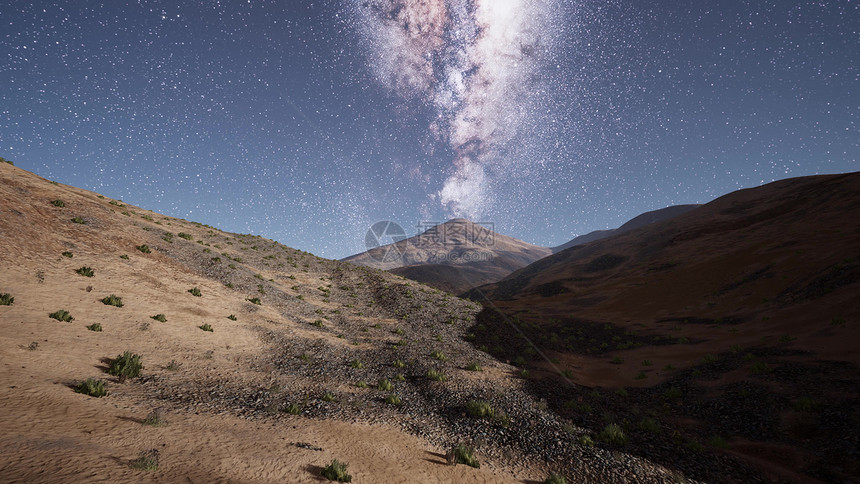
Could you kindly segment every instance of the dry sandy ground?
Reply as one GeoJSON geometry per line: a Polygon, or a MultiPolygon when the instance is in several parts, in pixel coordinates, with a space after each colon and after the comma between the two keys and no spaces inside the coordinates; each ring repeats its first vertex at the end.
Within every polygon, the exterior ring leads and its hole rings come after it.
{"type": "MultiPolygon", "coordinates": [[[[487,461],[481,469],[446,465],[442,450],[395,428],[282,415],[268,419],[245,419],[226,411],[219,414],[191,412],[142,399],[145,384],[118,382],[104,373],[107,360],[127,350],[143,354],[144,374],[162,374],[173,359],[181,364],[179,372],[192,379],[199,375],[225,375],[236,381],[265,382],[267,375],[246,364],[264,346],[251,327],[292,323],[270,307],[255,308],[220,283],[195,273],[156,251],[145,255],[134,249],[146,235],[140,228],[162,222],[160,229],[192,233],[195,238],[205,238],[206,228],[100,198],[90,192],[51,183],[22,170],[0,163],[3,186],[0,195],[0,293],[11,293],[15,304],[0,307],[0,480],[7,482],[319,482],[321,468],[335,458],[347,462],[354,482],[518,482],[545,477],[545,469],[520,469],[515,476],[487,461]],[[73,392],[72,386],[88,377],[106,379],[109,396],[100,399],[73,392]],[[136,470],[128,462],[150,448],[159,450],[160,465],[157,471],[136,470]],[[164,405],[168,425],[161,427],[144,426],[141,421],[158,405],[164,405]],[[48,314],[61,308],[69,311],[75,319],[67,323],[48,318],[48,314]],[[110,294],[121,295],[125,305],[121,308],[104,305],[99,300],[110,294]],[[74,270],[87,265],[97,270],[94,278],[79,277],[74,270]],[[66,222],[77,214],[86,218],[87,225],[66,222]],[[149,319],[158,312],[168,314],[167,323],[149,319]],[[203,332],[197,327],[205,322],[214,326],[215,332],[203,332]],[[204,297],[193,297],[187,290],[198,286],[204,297]],[[99,322],[103,332],[89,331],[85,326],[99,322]],[[294,445],[301,441],[323,449],[311,450],[294,445]],[[53,199],[64,199],[65,208],[51,206],[53,199]],[[141,215],[153,216],[153,222],[141,221],[141,215]],[[226,319],[229,314],[239,315],[238,322],[226,319]],[[72,251],[73,258],[62,257],[62,251],[72,251]],[[120,211],[135,211],[127,219],[120,211]]],[[[302,273],[298,283],[315,275],[302,273]]]]}

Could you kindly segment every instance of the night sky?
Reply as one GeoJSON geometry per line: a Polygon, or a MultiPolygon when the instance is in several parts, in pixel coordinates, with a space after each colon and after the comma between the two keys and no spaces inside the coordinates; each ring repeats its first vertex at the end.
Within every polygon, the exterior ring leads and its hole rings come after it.
{"type": "Polygon", "coordinates": [[[860,6],[857,1],[743,0],[550,0],[132,1],[0,1],[0,155],[39,175],[170,215],[208,224],[230,231],[259,234],[324,257],[339,258],[364,250],[365,230],[377,220],[394,220],[413,235],[419,224],[460,216],[495,224],[496,231],[542,245],[558,245],[581,233],[617,226],[640,213],[674,204],[707,202],[722,194],[788,177],[859,170],[860,6]]]}

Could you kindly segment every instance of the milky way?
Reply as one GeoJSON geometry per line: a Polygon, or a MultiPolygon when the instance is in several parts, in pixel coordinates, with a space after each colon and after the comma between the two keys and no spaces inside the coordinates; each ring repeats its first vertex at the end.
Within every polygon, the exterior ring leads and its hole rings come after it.
{"type": "Polygon", "coordinates": [[[481,216],[493,199],[490,177],[521,175],[520,167],[505,164],[504,170],[497,170],[505,145],[517,139],[522,126],[530,122],[530,108],[538,92],[534,79],[546,62],[559,26],[553,22],[551,14],[557,6],[553,0],[355,0],[355,10],[368,52],[368,62],[374,67],[377,80],[407,101],[432,106],[435,115],[426,128],[437,141],[448,143],[453,153],[453,170],[435,196],[456,215],[474,218],[481,216]]]}

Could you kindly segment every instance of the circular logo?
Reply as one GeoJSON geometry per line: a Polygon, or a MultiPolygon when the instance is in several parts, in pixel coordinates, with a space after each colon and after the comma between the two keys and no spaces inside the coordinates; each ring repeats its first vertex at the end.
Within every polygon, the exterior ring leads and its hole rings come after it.
{"type": "Polygon", "coordinates": [[[391,221],[381,221],[373,224],[368,230],[365,237],[365,241],[366,247],[371,258],[379,262],[394,262],[400,260],[406,249],[406,244],[397,244],[407,238],[405,231],[399,224],[391,221]]]}

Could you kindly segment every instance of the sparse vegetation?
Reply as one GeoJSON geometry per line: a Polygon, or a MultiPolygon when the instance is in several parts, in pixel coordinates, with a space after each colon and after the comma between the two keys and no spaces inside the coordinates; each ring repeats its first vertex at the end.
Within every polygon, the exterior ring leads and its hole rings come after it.
{"type": "Polygon", "coordinates": [[[119,377],[120,382],[122,382],[129,378],[135,378],[139,376],[143,368],[141,360],[141,355],[131,353],[130,351],[126,351],[111,362],[107,372],[108,374],[119,377]]]}
{"type": "Polygon", "coordinates": [[[89,330],[95,332],[102,332],[102,327],[100,323],[94,323],[86,327],[89,330]]]}
{"type": "Polygon", "coordinates": [[[100,300],[103,304],[118,307],[123,307],[122,298],[113,294],[112,294],[100,300]]]}
{"type": "Polygon", "coordinates": [[[162,313],[160,313],[153,316],[151,316],[151,319],[161,322],[166,322],[167,320],[166,316],[162,313]]]}
{"type": "Polygon", "coordinates": [[[321,475],[330,481],[343,482],[351,482],[352,476],[347,472],[348,463],[338,461],[337,459],[333,459],[330,464],[329,464],[322,470],[321,475]]]}
{"type": "Polygon", "coordinates": [[[653,434],[659,434],[661,430],[660,424],[652,417],[645,417],[639,422],[638,426],[640,430],[653,434]]]}
{"type": "Polygon", "coordinates": [[[159,453],[157,449],[149,449],[149,450],[141,452],[137,458],[131,461],[129,465],[133,468],[148,471],[153,471],[158,469],[159,465],[159,453]]]}
{"type": "Polygon", "coordinates": [[[380,379],[377,384],[377,389],[381,391],[390,391],[393,389],[393,385],[389,380],[385,379],[380,379]]]}
{"type": "Polygon", "coordinates": [[[368,387],[367,383],[363,380],[360,380],[360,381],[356,383],[356,387],[361,388],[363,389],[368,387]]]}
{"type": "Polygon", "coordinates": [[[129,260],[129,256],[127,254],[123,254],[119,256],[121,257],[120,258],[125,260],[129,260]]]}
{"type": "Polygon", "coordinates": [[[66,322],[70,322],[74,320],[74,319],[68,311],[61,309],[49,314],[49,317],[59,321],[66,322]]]}
{"type": "Polygon", "coordinates": [[[322,400],[326,402],[332,402],[336,401],[336,397],[331,392],[327,391],[322,395],[321,400],[322,400]]]}
{"type": "Polygon", "coordinates": [[[793,407],[796,411],[800,412],[813,413],[820,411],[822,407],[821,403],[815,399],[810,397],[801,397],[793,402],[793,407]]]}
{"type": "Polygon", "coordinates": [[[395,394],[391,394],[387,396],[386,395],[385,402],[388,404],[398,406],[402,404],[402,398],[399,396],[395,394]]]}
{"type": "Polygon", "coordinates": [[[148,414],[143,420],[142,424],[153,427],[162,427],[167,426],[168,422],[163,416],[159,409],[155,409],[148,414]]]}
{"type": "Polygon", "coordinates": [[[93,378],[88,378],[88,379],[78,384],[74,389],[75,392],[95,397],[102,397],[106,395],[107,391],[105,388],[105,382],[102,380],[97,380],[93,378]]]}
{"type": "Polygon", "coordinates": [[[30,351],[34,351],[38,349],[39,343],[35,341],[34,341],[30,343],[27,348],[30,351]]]}
{"type": "Polygon", "coordinates": [[[301,413],[301,407],[294,403],[288,404],[284,411],[289,414],[292,415],[297,415],[301,413]]]}
{"type": "Polygon", "coordinates": [[[86,224],[86,222],[82,217],[78,216],[75,217],[71,219],[71,221],[77,224],[86,224]]]}
{"type": "Polygon", "coordinates": [[[618,424],[610,423],[604,427],[604,428],[597,436],[598,440],[608,444],[621,446],[627,444],[628,440],[622,428],[618,424]]]}
{"type": "Polygon", "coordinates": [[[431,357],[440,361],[446,362],[449,359],[440,351],[435,351],[431,353],[431,357]]]}
{"type": "Polygon", "coordinates": [[[226,318],[232,321],[236,321],[237,319],[237,318],[233,313],[226,318]]]}
{"type": "Polygon", "coordinates": [[[493,418],[495,415],[495,410],[488,401],[480,400],[469,400],[466,405],[466,410],[468,415],[475,418],[493,418]]]}
{"type": "Polygon", "coordinates": [[[397,360],[396,359],[392,365],[392,366],[396,368],[403,368],[407,365],[402,360],[398,359],[397,360]]]}
{"type": "Polygon", "coordinates": [[[445,376],[441,371],[433,369],[429,369],[427,373],[427,378],[431,379],[430,380],[442,382],[446,380],[445,376]]]}
{"type": "Polygon", "coordinates": [[[71,258],[73,257],[73,253],[68,251],[63,251],[61,255],[64,257],[71,258]]]}
{"type": "Polygon", "coordinates": [[[549,477],[545,480],[543,484],[567,484],[565,477],[560,474],[556,473],[551,473],[549,477]]]}
{"type": "Polygon", "coordinates": [[[179,237],[186,240],[192,240],[193,238],[191,235],[183,232],[180,232],[176,235],[179,237]]]}
{"type": "Polygon", "coordinates": [[[200,297],[203,295],[202,294],[199,288],[195,287],[192,288],[187,291],[187,292],[196,297],[200,297]]]}
{"type": "Polygon", "coordinates": [[[85,277],[94,277],[94,271],[91,267],[84,266],[74,271],[78,274],[85,277]]]}
{"type": "Polygon", "coordinates": [[[62,208],[65,207],[65,204],[63,200],[61,200],[57,199],[57,200],[50,201],[53,206],[62,208]]]}
{"type": "Polygon", "coordinates": [[[360,369],[364,368],[364,367],[363,363],[358,359],[357,359],[350,361],[349,366],[352,368],[356,369],[360,369]]]}
{"type": "Polygon", "coordinates": [[[151,253],[151,250],[149,246],[145,244],[137,246],[136,245],[136,249],[143,253],[147,254],[151,253]]]}
{"type": "Polygon", "coordinates": [[[202,324],[204,325],[199,326],[200,329],[204,331],[211,332],[213,332],[214,331],[211,325],[207,323],[202,324]]]}
{"type": "Polygon", "coordinates": [[[1,294],[0,295],[0,306],[11,306],[14,302],[14,297],[7,293],[3,293],[1,294]]]}
{"type": "Polygon", "coordinates": [[[483,371],[481,365],[476,362],[473,362],[466,365],[465,369],[469,371],[472,371],[479,372],[483,371]]]}
{"type": "Polygon", "coordinates": [[[261,305],[261,301],[259,298],[255,297],[253,298],[251,298],[245,299],[249,302],[256,305],[261,305]]]}
{"type": "Polygon", "coordinates": [[[762,361],[757,361],[753,363],[750,369],[752,373],[757,374],[763,374],[770,373],[774,369],[766,363],[762,361]]]}
{"type": "Polygon", "coordinates": [[[451,448],[451,449],[447,454],[447,459],[452,465],[463,464],[476,468],[480,468],[480,464],[474,455],[474,449],[472,446],[464,444],[457,444],[451,448]]]}

